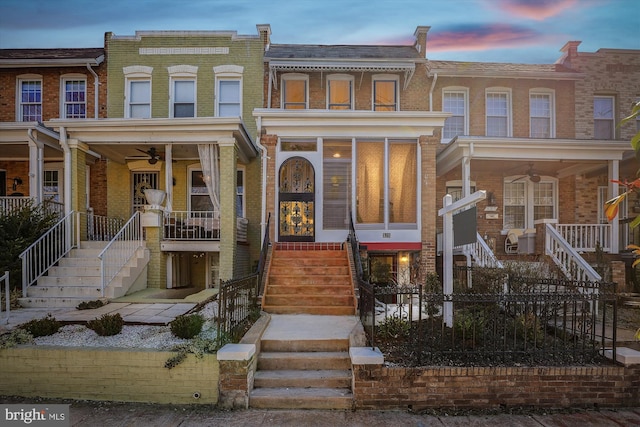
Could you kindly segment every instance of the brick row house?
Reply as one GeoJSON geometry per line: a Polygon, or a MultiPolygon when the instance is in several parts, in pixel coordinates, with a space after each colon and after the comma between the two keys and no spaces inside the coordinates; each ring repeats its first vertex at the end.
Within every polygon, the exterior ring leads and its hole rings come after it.
{"type": "Polygon", "coordinates": [[[128,37],[106,33],[104,49],[63,49],[50,52],[54,57],[80,54],[73,66],[59,58],[31,61],[37,50],[0,50],[2,108],[0,170],[7,185],[2,196],[20,192],[39,201],[52,197],[51,168],[59,167],[57,200],[64,204],[64,212],[91,212],[83,238],[96,233],[97,217],[117,218],[123,223],[136,216],[145,230],[140,259],[144,267],[123,293],[147,287],[215,287],[218,282],[250,273],[258,260],[261,239],[267,232],[275,247],[292,250],[340,247],[353,227],[372,273],[379,264],[387,267],[397,284],[413,283],[437,267],[442,222],[438,214],[447,193],[455,200],[484,189],[488,197],[477,205],[478,245],[456,249],[471,262],[512,259],[533,255],[594,252],[597,246],[614,255],[639,238],[626,225],[635,212],[632,199],[611,224],[603,217],[602,204],[621,189],[610,180],[634,177],[637,166],[628,140],[638,129],[637,123],[616,126],[640,95],[640,51],[605,49],[592,53],[578,52],[579,41],[566,43],[556,64],[523,64],[441,61],[429,58],[428,27],[417,27],[412,45],[382,46],[273,44],[269,25],[257,25],[257,36],[218,31],[144,31],[128,37]],[[73,88],[84,88],[84,110],[76,105],[73,88]],[[150,202],[144,194],[160,189],[158,201],[150,202]]]}

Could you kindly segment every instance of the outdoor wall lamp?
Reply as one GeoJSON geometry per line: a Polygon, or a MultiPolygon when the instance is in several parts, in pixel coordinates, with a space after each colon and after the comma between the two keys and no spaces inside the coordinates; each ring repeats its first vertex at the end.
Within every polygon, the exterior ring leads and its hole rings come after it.
{"type": "Polygon", "coordinates": [[[22,185],[23,182],[21,178],[20,177],[17,177],[13,178],[12,190],[15,191],[17,190],[18,185],[22,185]]]}

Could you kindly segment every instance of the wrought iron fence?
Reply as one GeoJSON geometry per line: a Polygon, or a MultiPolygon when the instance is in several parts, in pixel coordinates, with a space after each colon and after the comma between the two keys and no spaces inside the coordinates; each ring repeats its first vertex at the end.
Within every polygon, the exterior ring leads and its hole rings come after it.
{"type": "Polygon", "coordinates": [[[260,314],[260,309],[258,300],[259,282],[259,273],[254,274],[240,279],[234,279],[221,283],[219,297],[219,305],[217,338],[219,346],[223,345],[227,342],[237,342],[254,320],[258,318],[260,314]]]}
{"type": "Polygon", "coordinates": [[[450,295],[423,292],[423,287],[375,286],[360,280],[360,314],[373,346],[379,345],[384,352],[393,351],[404,356],[405,362],[419,365],[486,366],[528,364],[546,365],[561,364],[589,364],[604,360],[603,353],[605,349],[611,351],[615,361],[617,316],[614,284],[518,278],[511,281],[507,293],[500,290],[504,283],[496,273],[493,285],[498,291],[490,293],[481,293],[476,289],[459,288],[450,295]],[[453,327],[447,327],[441,314],[445,301],[453,304],[453,327]]]}

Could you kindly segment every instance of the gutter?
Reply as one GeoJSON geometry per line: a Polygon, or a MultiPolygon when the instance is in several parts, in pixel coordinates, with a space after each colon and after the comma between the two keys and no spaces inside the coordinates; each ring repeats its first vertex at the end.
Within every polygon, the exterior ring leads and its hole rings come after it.
{"type": "Polygon", "coordinates": [[[257,116],[257,131],[256,144],[259,149],[262,153],[261,160],[262,158],[262,168],[261,189],[261,209],[262,213],[261,228],[261,236],[263,242],[264,240],[265,233],[269,233],[266,229],[266,194],[267,172],[267,163],[268,159],[266,147],[260,143],[261,127],[261,116],[257,116]]]}

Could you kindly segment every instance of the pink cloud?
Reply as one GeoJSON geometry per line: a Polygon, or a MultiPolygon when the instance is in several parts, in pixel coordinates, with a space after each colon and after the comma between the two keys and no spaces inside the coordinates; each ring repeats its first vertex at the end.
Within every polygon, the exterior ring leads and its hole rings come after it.
{"type": "Polygon", "coordinates": [[[534,20],[541,21],[560,14],[564,11],[578,5],[578,0],[488,0],[487,4],[516,16],[534,20]]]}
{"type": "Polygon", "coordinates": [[[494,24],[492,25],[468,26],[463,26],[451,29],[446,31],[430,33],[428,37],[427,48],[428,52],[449,51],[480,51],[501,48],[507,48],[520,46],[541,44],[543,36],[536,32],[530,29],[500,24],[494,24]]]}

